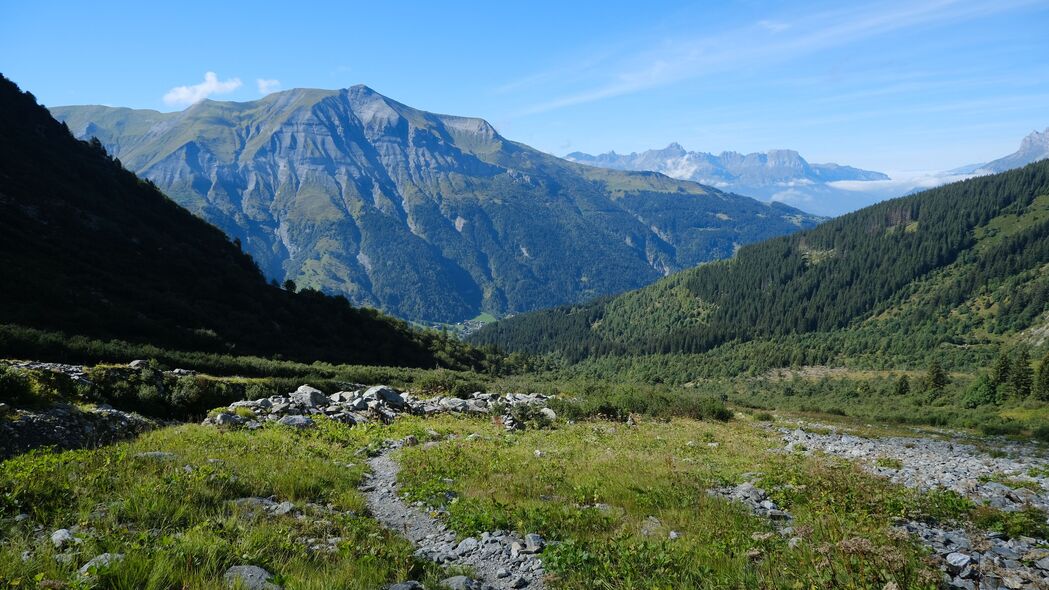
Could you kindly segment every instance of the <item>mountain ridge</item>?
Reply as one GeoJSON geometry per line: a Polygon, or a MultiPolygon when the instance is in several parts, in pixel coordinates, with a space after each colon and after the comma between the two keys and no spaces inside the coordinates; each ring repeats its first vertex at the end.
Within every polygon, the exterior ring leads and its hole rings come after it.
{"type": "Polygon", "coordinates": [[[609,171],[568,162],[504,138],[484,119],[428,113],[390,99],[362,84],[341,90],[291,89],[245,103],[203,101],[175,114],[100,107],[56,107],[51,111],[79,137],[95,136],[130,169],[153,181],[175,200],[240,241],[269,277],[346,296],[355,304],[376,307],[413,320],[447,322],[472,318],[481,312],[516,313],[640,287],[674,271],[732,254],[740,245],[814,225],[821,219],[786,206],[764,204],[749,198],[650,173],[609,171]]]}
{"type": "Polygon", "coordinates": [[[0,324],[8,324],[1,342],[8,354],[18,354],[18,341],[8,339],[22,328],[157,346],[172,350],[370,364],[465,367],[484,356],[436,334],[412,330],[404,323],[370,310],[352,308],[344,298],[330,297],[315,291],[293,292],[269,284],[239,244],[163,195],[151,182],[139,179],[105,151],[100,141],[79,142],[29,94],[21,92],[15,84],[0,75],[0,266],[18,280],[0,281],[0,324]]]}

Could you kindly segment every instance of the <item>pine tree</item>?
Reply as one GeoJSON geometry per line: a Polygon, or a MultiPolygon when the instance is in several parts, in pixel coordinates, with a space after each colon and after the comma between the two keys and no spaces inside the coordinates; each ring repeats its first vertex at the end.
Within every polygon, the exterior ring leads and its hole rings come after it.
{"type": "Polygon", "coordinates": [[[1006,351],[1002,350],[999,355],[992,370],[991,381],[995,387],[999,387],[1010,382],[1010,371],[1012,366],[1012,362],[1006,351]]]}
{"type": "Polygon", "coordinates": [[[909,378],[905,374],[897,380],[895,388],[895,394],[898,396],[907,396],[910,392],[910,382],[909,378]]]}
{"type": "Polygon", "coordinates": [[[939,361],[934,359],[930,364],[926,378],[927,389],[939,392],[943,390],[949,383],[949,378],[939,361]]]}
{"type": "Polygon", "coordinates": [[[1049,401],[1049,352],[1047,352],[1041,362],[1038,372],[1035,387],[1035,394],[1038,399],[1045,401],[1049,401]]]}
{"type": "Polygon", "coordinates": [[[1022,348],[1018,354],[1015,362],[1011,370],[1011,382],[1016,396],[1022,399],[1031,395],[1033,380],[1032,370],[1030,364],[1030,354],[1026,348],[1022,348]]]}

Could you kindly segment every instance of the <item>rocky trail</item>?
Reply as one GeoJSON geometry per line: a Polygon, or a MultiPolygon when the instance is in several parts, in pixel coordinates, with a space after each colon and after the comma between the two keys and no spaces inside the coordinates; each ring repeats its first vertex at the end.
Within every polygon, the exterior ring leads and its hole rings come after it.
{"type": "MultiPolygon", "coordinates": [[[[444,580],[444,585],[456,590],[540,589],[544,588],[544,572],[540,555],[545,542],[538,535],[530,534],[522,538],[505,531],[485,532],[479,538],[469,537],[457,542],[455,534],[446,528],[440,520],[428,514],[423,506],[410,506],[400,497],[397,476],[400,469],[392,454],[403,445],[399,442],[388,445],[379,455],[370,459],[371,474],[360,488],[374,517],[382,524],[412,542],[417,548],[417,556],[448,566],[464,566],[472,569],[475,577],[457,576],[444,580]]],[[[409,590],[422,587],[410,582],[392,586],[390,590],[409,590]]]]}

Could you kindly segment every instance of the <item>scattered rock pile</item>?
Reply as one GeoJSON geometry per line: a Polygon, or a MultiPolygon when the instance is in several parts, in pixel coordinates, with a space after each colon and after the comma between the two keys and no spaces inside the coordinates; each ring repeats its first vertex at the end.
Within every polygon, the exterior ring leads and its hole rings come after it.
{"type": "Polygon", "coordinates": [[[948,587],[970,590],[993,589],[1049,588],[1049,547],[1039,546],[1038,541],[1030,538],[1008,539],[998,533],[988,533],[978,537],[961,529],[947,530],[923,523],[907,521],[899,524],[900,529],[918,538],[934,552],[944,573],[944,584],[948,587]]]}
{"type": "Polygon", "coordinates": [[[121,411],[105,405],[89,408],[82,408],[67,404],[59,404],[45,410],[7,409],[6,415],[0,414],[0,459],[5,459],[38,447],[51,446],[62,449],[89,448],[111,443],[136,436],[157,426],[156,422],[135,413],[121,411]]]}
{"type": "Polygon", "coordinates": [[[203,423],[223,426],[257,428],[264,422],[275,422],[298,428],[308,428],[314,425],[313,417],[322,416],[350,425],[379,421],[387,424],[401,414],[430,415],[445,412],[469,414],[490,414],[499,410],[502,422],[508,430],[524,427],[513,415],[514,407],[525,406],[535,409],[538,414],[549,420],[557,418],[552,409],[546,407],[548,397],[537,394],[509,394],[475,393],[465,399],[454,397],[420,398],[384,385],[380,385],[326,395],[319,390],[308,385],[303,385],[289,395],[233,402],[226,410],[210,415],[203,423]]]}
{"type": "Polygon", "coordinates": [[[31,361],[11,361],[4,363],[9,367],[26,370],[50,371],[68,376],[74,381],[81,384],[90,385],[90,382],[87,377],[87,370],[84,366],[59,363],[55,363],[31,361]]]}
{"type": "MultiPolygon", "coordinates": [[[[772,501],[765,490],[755,486],[753,482],[745,482],[739,485],[712,489],[707,491],[710,495],[727,499],[741,504],[754,514],[769,519],[774,525],[781,536],[788,539],[792,548],[803,540],[795,534],[795,530],[793,526],[793,516],[772,501]]],[[[767,536],[772,533],[763,533],[767,536]]]]}
{"type": "MultiPolygon", "coordinates": [[[[366,497],[370,511],[379,522],[402,535],[417,546],[417,555],[440,564],[471,567],[476,575],[476,579],[457,576],[444,581],[445,586],[473,590],[540,589],[544,587],[544,573],[541,555],[547,543],[538,534],[528,534],[523,537],[504,531],[485,532],[478,537],[470,537],[457,541],[455,534],[420,507],[410,507],[399,497],[397,481],[398,466],[389,453],[400,447],[401,442],[392,443],[380,454],[369,461],[372,473],[361,488],[366,497]]],[[[416,581],[391,586],[391,590],[405,590],[423,588],[416,581]]]]}
{"type": "Polygon", "coordinates": [[[970,444],[957,440],[942,440],[914,437],[893,437],[869,438],[834,432],[823,434],[800,429],[782,430],[788,450],[803,448],[807,453],[815,450],[849,459],[859,460],[871,471],[903,485],[924,490],[940,487],[951,490],[1004,511],[1015,511],[1030,506],[1049,511],[1049,459],[1037,447],[1000,440],[995,456],[970,444]]]}

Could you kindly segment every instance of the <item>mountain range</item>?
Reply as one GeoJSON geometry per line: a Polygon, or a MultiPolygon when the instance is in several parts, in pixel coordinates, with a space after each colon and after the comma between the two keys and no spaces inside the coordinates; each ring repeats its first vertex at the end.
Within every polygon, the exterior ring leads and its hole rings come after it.
{"type": "Polygon", "coordinates": [[[1035,131],[1024,138],[1016,152],[990,162],[969,165],[945,171],[893,178],[883,173],[835,164],[811,164],[793,150],[773,150],[763,153],[742,154],[734,152],[723,152],[719,155],[685,150],[680,144],[671,143],[667,148],[623,155],[610,152],[594,156],[579,151],[564,156],[572,161],[619,170],[645,170],[661,172],[675,178],[695,181],[729,191],[756,197],[763,200],[784,202],[822,216],[838,216],[884,200],[916,192],[973,176],[1001,172],[1049,158],[1049,128],[1042,132],[1035,131]]]}
{"type": "Polygon", "coordinates": [[[0,75],[0,265],[5,277],[0,286],[0,353],[19,359],[35,347],[40,331],[182,351],[275,357],[295,360],[428,367],[472,367],[479,357],[461,343],[434,333],[412,330],[407,324],[371,310],[351,307],[345,299],[310,291],[291,292],[269,284],[251,258],[218,229],[195,216],[122,167],[97,141],[78,141],[31,96],[0,75]]]}
{"type": "Polygon", "coordinates": [[[1015,170],[974,178],[874,205],[829,221],[813,229],[742,248],[732,259],[710,263],[671,276],[643,289],[584,304],[516,316],[485,327],[471,337],[474,343],[498,345],[506,350],[555,355],[571,362],[603,357],[662,356],[646,365],[657,373],[647,377],[663,379],[672,355],[684,355],[673,371],[694,378],[705,368],[741,370],[741,363],[775,366],[841,363],[852,354],[898,366],[935,354],[987,363],[1000,344],[1024,340],[1043,345],[1049,323],[1049,159],[1015,170]],[[731,357],[705,362],[688,356],[718,351],[731,357]],[[732,358],[731,350],[746,350],[732,358]]]}
{"type": "Polygon", "coordinates": [[[361,85],[341,90],[294,89],[244,103],[204,100],[178,113],[97,106],[58,107],[51,110],[79,138],[95,137],[130,170],[153,182],[170,197],[240,242],[269,278],[348,297],[355,304],[375,307],[407,319],[453,323],[487,312],[502,314],[527,311],[637,288],[673,272],[707,261],[730,256],[739,246],[816,225],[821,219],[780,203],[768,203],[650,172],[615,171],[572,163],[507,139],[482,119],[435,114],[408,107],[361,85]]]}
{"type": "Polygon", "coordinates": [[[690,180],[725,190],[766,200],[788,203],[821,215],[837,215],[862,206],[855,193],[835,188],[831,183],[841,181],[870,181],[889,180],[888,176],[883,173],[830,163],[822,164],[809,163],[796,151],[783,149],[747,154],[724,152],[718,155],[702,152],[688,151],[677,143],[671,143],[666,148],[622,155],[610,152],[594,156],[580,152],[574,152],[564,156],[571,161],[618,170],[649,170],[663,173],[674,178],[690,180]]]}

